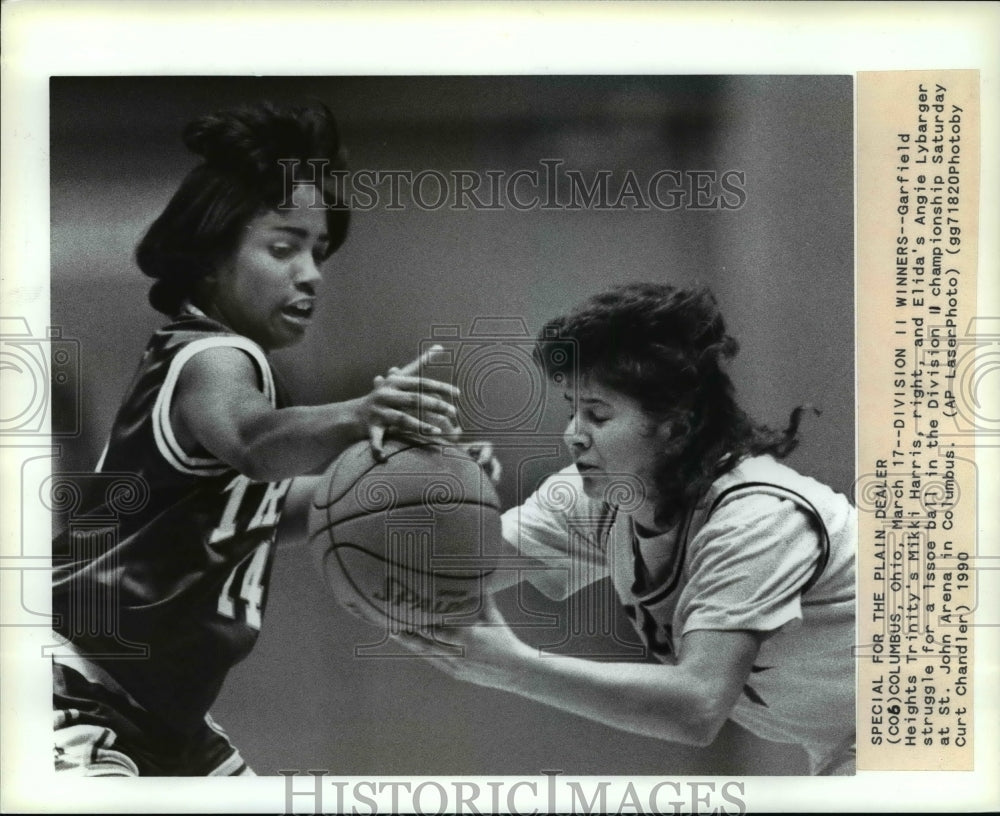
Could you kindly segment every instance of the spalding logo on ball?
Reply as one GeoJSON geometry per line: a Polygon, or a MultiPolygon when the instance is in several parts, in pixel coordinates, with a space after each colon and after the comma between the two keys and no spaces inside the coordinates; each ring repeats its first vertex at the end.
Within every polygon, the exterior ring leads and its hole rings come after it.
{"type": "Polygon", "coordinates": [[[385,444],[386,461],[376,462],[367,441],[348,448],[327,470],[314,496],[309,518],[309,541],[326,581],[343,607],[371,623],[396,630],[422,630],[451,617],[475,612],[481,605],[483,580],[495,569],[501,536],[500,501],[484,470],[463,449],[448,445],[420,445],[392,439],[385,444]]]}

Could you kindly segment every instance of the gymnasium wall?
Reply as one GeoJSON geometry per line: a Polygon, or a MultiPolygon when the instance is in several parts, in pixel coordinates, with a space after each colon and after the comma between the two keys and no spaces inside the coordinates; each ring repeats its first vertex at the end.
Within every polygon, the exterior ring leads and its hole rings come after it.
{"type": "MultiPolygon", "coordinates": [[[[162,320],[146,303],[147,282],[131,261],[135,244],[192,164],[179,141],[181,125],[203,112],[263,98],[283,102],[324,101],[339,115],[352,169],[516,172],[553,159],[588,176],[606,169],[618,183],[630,169],[643,181],[661,169],[745,172],[745,201],[736,209],[466,209],[404,207],[355,212],[348,241],[327,265],[320,310],[305,342],[274,357],[293,395],[307,403],[355,397],[368,389],[372,376],[411,359],[438,326],[455,326],[467,334],[477,318],[518,317],[532,334],[545,320],[608,285],[634,279],[707,284],[715,291],[742,350],[732,369],[741,401],[756,418],[783,427],[793,406],[810,402],[823,412],[806,420],[791,464],[847,493],[854,475],[852,83],[849,77],[784,77],[64,78],[51,81],[52,323],[81,343],[83,435],[65,444],[61,466],[67,470],[92,468],[147,337],[162,320]]],[[[379,641],[380,633],[343,613],[326,595],[303,548],[288,545],[275,563],[267,622],[257,650],[234,671],[214,711],[258,773],[284,768],[326,768],[337,774],[521,774],[556,768],[569,773],[797,773],[805,767],[794,748],[767,746],[732,726],[708,749],[691,749],[624,734],[514,697],[458,684],[419,660],[356,658],[355,646],[379,641]]],[[[543,407],[536,434],[493,435],[507,475],[500,492],[509,506],[547,472],[566,463],[556,439],[566,414],[560,397],[543,407]]],[[[562,614],[562,624],[520,631],[531,643],[557,642],[566,626],[564,610],[525,590],[519,604],[533,613],[562,614]]],[[[500,410],[524,383],[502,370],[484,389],[500,410]]],[[[622,619],[611,614],[619,638],[603,641],[626,650],[631,638],[622,619]]],[[[504,607],[518,613],[516,594],[507,593],[504,607]]]]}

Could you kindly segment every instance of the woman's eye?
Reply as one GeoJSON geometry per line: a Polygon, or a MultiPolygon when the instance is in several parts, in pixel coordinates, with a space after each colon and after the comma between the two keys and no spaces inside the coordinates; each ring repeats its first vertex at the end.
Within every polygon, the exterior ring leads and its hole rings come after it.
{"type": "MultiPolygon", "coordinates": [[[[582,415],[582,420],[590,424],[601,425],[610,419],[610,417],[602,414],[597,414],[591,411],[585,411],[582,415]]],[[[571,411],[568,415],[568,420],[572,421],[577,416],[576,412],[571,411]]]]}
{"type": "Polygon", "coordinates": [[[289,258],[295,251],[295,247],[289,244],[282,243],[280,244],[272,244],[269,248],[270,254],[275,258],[281,260],[289,258]]]}

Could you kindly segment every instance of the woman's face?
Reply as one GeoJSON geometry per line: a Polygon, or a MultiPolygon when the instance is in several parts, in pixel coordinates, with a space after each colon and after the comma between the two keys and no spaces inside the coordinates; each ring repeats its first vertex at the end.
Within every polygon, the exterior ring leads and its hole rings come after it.
{"type": "Polygon", "coordinates": [[[318,288],[322,278],[319,269],[328,247],[326,212],[319,204],[319,194],[313,186],[299,185],[294,188],[290,207],[260,213],[248,223],[236,251],[209,280],[208,304],[201,306],[207,313],[237,332],[253,340],[266,350],[292,345],[302,338],[311,321],[318,288]]]}
{"type": "Polygon", "coordinates": [[[591,498],[609,500],[607,493],[616,480],[639,485],[646,498],[635,517],[644,517],[646,525],[652,527],[655,519],[656,495],[654,475],[658,457],[669,435],[669,427],[649,416],[635,399],[605,386],[590,378],[582,378],[571,383],[564,396],[575,409],[564,432],[564,439],[583,481],[584,490],[591,498]]]}

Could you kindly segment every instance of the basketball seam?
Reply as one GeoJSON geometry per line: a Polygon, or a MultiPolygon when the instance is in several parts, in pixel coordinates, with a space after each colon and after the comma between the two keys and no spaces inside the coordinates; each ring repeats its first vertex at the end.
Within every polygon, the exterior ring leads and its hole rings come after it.
{"type": "MultiPolygon", "coordinates": [[[[353,591],[357,599],[361,601],[382,618],[391,620],[396,623],[403,624],[412,623],[389,613],[389,607],[381,608],[368,598],[354,579],[337,553],[332,553],[337,559],[340,572],[353,591]]],[[[367,551],[353,545],[341,545],[354,548],[371,555],[367,551]]],[[[429,615],[456,614],[458,613],[433,613],[429,615]]],[[[336,549],[331,547],[327,554],[336,549]]],[[[409,571],[421,572],[413,569],[409,571]]],[[[325,559],[324,557],[324,572],[325,570],[325,559]]]]}
{"type": "MultiPolygon", "coordinates": [[[[410,503],[387,509],[376,509],[367,511],[359,512],[354,515],[338,518],[334,521],[330,521],[326,526],[320,528],[315,532],[320,532],[325,531],[336,525],[379,513],[391,512],[408,508],[426,506],[424,503],[410,503]]],[[[456,507],[460,505],[466,505],[495,510],[499,515],[502,511],[498,506],[490,504],[484,504],[475,501],[463,500],[464,501],[449,502],[448,507],[456,507]]],[[[325,508],[315,508],[318,510],[325,509],[328,522],[330,511],[332,506],[325,508]]]]}
{"type": "MultiPolygon", "coordinates": [[[[351,483],[333,502],[334,504],[344,498],[351,487],[376,467],[409,450],[420,450],[427,446],[414,444],[410,444],[387,455],[385,460],[381,461],[372,460],[366,469],[359,474],[351,483]]],[[[332,482],[338,472],[346,463],[345,457],[341,456],[334,461],[334,469],[327,480],[332,482]]],[[[474,464],[477,468],[481,467],[467,454],[463,457],[449,457],[455,461],[461,461],[474,464]]],[[[311,504],[317,509],[323,509],[323,506],[317,504],[314,498],[311,504]]],[[[441,447],[442,452],[448,449],[441,447]]],[[[407,474],[391,474],[395,475],[409,475],[407,474]]],[[[430,447],[434,447],[432,442],[430,447]]],[[[449,458],[446,454],[444,458],[449,458]]]]}
{"type": "MultiPolygon", "coordinates": [[[[404,571],[427,576],[435,576],[447,567],[429,571],[422,569],[404,565],[372,552],[358,545],[349,543],[338,544],[334,543],[327,548],[326,553],[340,549],[347,548],[361,552],[385,564],[390,564],[404,571]]],[[[473,574],[464,575],[460,578],[485,577],[496,571],[496,567],[484,568],[479,569],[467,568],[468,572],[473,574]]],[[[338,560],[343,568],[343,562],[338,554],[338,560]]],[[[462,556],[462,558],[473,558],[476,556],[462,556]]],[[[346,567],[343,572],[347,574],[346,567]]],[[[445,578],[450,577],[444,574],[445,578]]],[[[492,556],[483,556],[488,558],[492,556]]]]}

